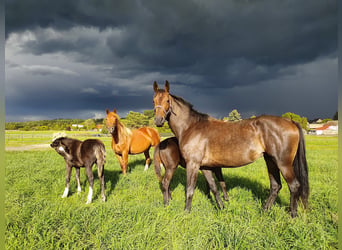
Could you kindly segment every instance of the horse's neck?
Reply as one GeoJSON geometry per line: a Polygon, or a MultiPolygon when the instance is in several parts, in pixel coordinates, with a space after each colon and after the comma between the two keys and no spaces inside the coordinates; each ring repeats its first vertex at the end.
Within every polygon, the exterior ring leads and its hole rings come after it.
{"type": "Polygon", "coordinates": [[[115,144],[120,144],[120,142],[125,142],[127,139],[132,133],[130,129],[126,127],[120,122],[118,122],[117,125],[115,132],[115,135],[114,133],[113,137],[115,144]]]}
{"type": "Polygon", "coordinates": [[[178,139],[182,137],[183,133],[194,123],[191,118],[191,108],[188,106],[172,97],[171,103],[172,107],[172,112],[170,113],[169,122],[169,127],[170,127],[172,131],[178,139]]]}

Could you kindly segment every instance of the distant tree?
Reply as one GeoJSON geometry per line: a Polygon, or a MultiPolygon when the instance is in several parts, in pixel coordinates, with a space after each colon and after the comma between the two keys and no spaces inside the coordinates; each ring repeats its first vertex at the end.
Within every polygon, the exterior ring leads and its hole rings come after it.
{"type": "Polygon", "coordinates": [[[223,120],[233,121],[237,121],[241,120],[241,116],[239,112],[235,109],[234,109],[229,113],[228,117],[224,117],[223,120]]]}
{"type": "Polygon", "coordinates": [[[299,115],[289,112],[288,112],[284,114],[283,113],[282,117],[287,118],[296,122],[300,124],[303,129],[307,130],[309,129],[308,126],[308,122],[306,117],[300,117],[299,115]]]}
{"type": "Polygon", "coordinates": [[[108,134],[109,133],[106,125],[106,119],[103,119],[102,123],[103,125],[103,127],[101,131],[102,134],[108,134]]]}
{"type": "Polygon", "coordinates": [[[96,126],[95,121],[92,119],[86,119],[88,120],[84,121],[84,126],[85,126],[87,130],[91,130],[95,128],[96,126]]]}
{"type": "Polygon", "coordinates": [[[137,112],[131,111],[130,111],[126,117],[124,118],[126,119],[122,119],[122,121],[127,127],[132,128],[139,128],[144,126],[148,126],[149,122],[149,121],[148,117],[143,114],[137,112]]]}
{"type": "Polygon", "coordinates": [[[146,110],[143,112],[143,116],[144,115],[150,120],[152,118],[154,118],[154,110],[146,110]]]}

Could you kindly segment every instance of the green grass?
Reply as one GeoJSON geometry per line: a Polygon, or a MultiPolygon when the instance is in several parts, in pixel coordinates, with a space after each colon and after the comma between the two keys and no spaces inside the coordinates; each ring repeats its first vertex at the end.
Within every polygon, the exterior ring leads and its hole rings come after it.
{"type": "Polygon", "coordinates": [[[78,195],[73,171],[69,197],[64,199],[60,198],[64,190],[65,174],[64,160],[54,150],[16,151],[6,152],[5,203],[6,228],[5,243],[7,249],[191,249],[337,249],[337,137],[323,137],[307,136],[306,141],[311,193],[309,199],[309,211],[304,211],[300,205],[298,218],[292,219],[289,214],[289,192],[285,182],[275,204],[268,213],[264,213],[261,208],[268,196],[269,184],[265,163],[262,159],[242,168],[223,170],[230,200],[223,210],[217,210],[215,203],[204,196],[205,184],[204,177],[200,174],[190,213],[184,212],[186,175],[184,169],[178,168],[171,184],[173,198],[167,208],[163,206],[163,199],[159,184],[152,167],[144,173],[144,155],[129,156],[129,163],[131,170],[126,177],[121,174],[119,165],[110,147],[110,141],[104,140],[107,152],[107,161],[105,167],[105,175],[107,202],[101,202],[99,181],[96,168],[92,169],[95,176],[93,204],[85,205],[88,189],[88,183],[84,170],[81,170],[82,193],[78,195]]]}

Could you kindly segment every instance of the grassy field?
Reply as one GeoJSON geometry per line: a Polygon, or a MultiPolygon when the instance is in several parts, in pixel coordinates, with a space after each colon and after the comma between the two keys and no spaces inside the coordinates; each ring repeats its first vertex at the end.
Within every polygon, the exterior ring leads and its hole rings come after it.
{"type": "MultiPolygon", "coordinates": [[[[243,168],[233,169],[224,169],[223,172],[230,198],[230,202],[224,202],[225,209],[217,210],[214,202],[204,196],[205,183],[204,178],[200,175],[195,193],[191,213],[184,212],[186,175],[184,169],[178,168],[171,185],[173,199],[168,207],[164,208],[159,184],[152,168],[144,172],[144,155],[130,156],[129,163],[131,171],[126,177],[121,174],[119,165],[110,148],[110,140],[103,138],[107,152],[107,162],[105,166],[105,175],[107,202],[101,202],[99,181],[96,175],[98,171],[94,168],[95,179],[93,204],[85,205],[88,189],[88,184],[84,170],[81,170],[82,193],[78,195],[76,189],[75,172],[73,172],[69,197],[62,199],[65,181],[64,159],[51,149],[6,152],[5,202],[6,228],[5,243],[7,249],[190,249],[337,249],[337,137],[326,137],[306,136],[306,143],[311,193],[309,200],[309,210],[305,211],[299,206],[299,218],[292,219],[289,214],[289,192],[285,182],[275,204],[268,213],[264,213],[261,207],[268,197],[269,183],[266,167],[263,158],[243,168]]],[[[33,141],[20,143],[13,140],[13,144],[29,144],[33,141]]],[[[7,141],[5,146],[12,146],[11,141],[7,141]]]]}

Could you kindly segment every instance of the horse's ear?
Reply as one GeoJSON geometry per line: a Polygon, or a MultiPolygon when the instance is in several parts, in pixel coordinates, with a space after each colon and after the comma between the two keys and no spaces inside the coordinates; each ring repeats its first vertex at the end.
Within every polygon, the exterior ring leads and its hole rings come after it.
{"type": "Polygon", "coordinates": [[[110,113],[109,109],[106,109],[106,114],[109,114],[110,113]]]}
{"type": "Polygon", "coordinates": [[[165,91],[168,92],[169,92],[170,86],[169,88],[169,83],[166,79],[165,86],[165,91]]]}
{"type": "Polygon", "coordinates": [[[155,80],[153,86],[154,92],[157,92],[159,90],[158,85],[156,81],[155,80]]]}
{"type": "Polygon", "coordinates": [[[115,107],[113,112],[116,114],[117,114],[117,111],[115,107]]]}

